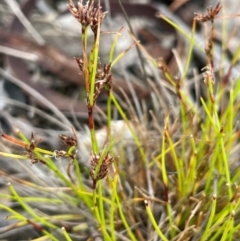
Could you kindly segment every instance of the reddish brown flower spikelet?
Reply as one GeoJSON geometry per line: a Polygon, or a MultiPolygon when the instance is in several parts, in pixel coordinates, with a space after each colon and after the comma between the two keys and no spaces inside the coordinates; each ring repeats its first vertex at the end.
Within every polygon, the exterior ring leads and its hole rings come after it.
{"type": "Polygon", "coordinates": [[[202,22],[213,21],[215,17],[220,11],[222,7],[220,4],[220,2],[219,2],[214,9],[211,7],[207,8],[207,14],[201,14],[195,13],[195,19],[198,21],[202,22]]]}
{"type": "Polygon", "coordinates": [[[77,136],[74,128],[72,128],[73,137],[68,135],[59,135],[59,137],[64,145],[72,147],[73,146],[77,146],[77,136]]]}
{"type": "Polygon", "coordinates": [[[41,138],[37,140],[36,141],[32,132],[31,141],[31,143],[27,146],[25,147],[25,151],[21,153],[23,154],[21,155],[24,155],[28,157],[31,161],[32,164],[36,164],[36,163],[40,162],[44,164],[45,164],[47,163],[43,160],[38,158],[34,152],[35,149],[42,140],[41,138]]]}
{"type": "Polygon", "coordinates": [[[93,154],[93,152],[90,156],[90,174],[93,181],[93,188],[94,190],[96,188],[96,184],[98,180],[105,178],[108,172],[108,170],[109,166],[113,163],[114,159],[114,157],[111,157],[109,153],[103,159],[97,174],[95,174],[96,168],[101,158],[102,153],[97,154],[93,154]]]}
{"type": "Polygon", "coordinates": [[[107,12],[102,12],[101,7],[99,4],[95,9],[93,6],[93,0],[91,4],[90,5],[88,0],[85,5],[84,5],[82,0],[78,2],[78,6],[76,7],[72,0],[69,0],[69,9],[70,11],[77,20],[81,23],[83,27],[90,26],[92,30],[96,37],[97,29],[98,25],[100,25],[101,25],[102,21],[105,16],[107,12]],[[98,23],[98,21],[100,21],[99,24],[98,23]]]}

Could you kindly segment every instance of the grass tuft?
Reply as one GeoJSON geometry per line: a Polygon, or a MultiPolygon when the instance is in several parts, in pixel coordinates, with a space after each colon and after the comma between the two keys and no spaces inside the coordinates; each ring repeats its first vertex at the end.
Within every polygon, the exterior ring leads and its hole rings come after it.
{"type": "MultiPolygon", "coordinates": [[[[220,3],[214,8],[208,8],[206,14],[197,14],[193,20],[191,36],[176,23],[162,15],[159,16],[190,40],[187,58],[182,76],[173,74],[164,59],[154,60],[131,32],[133,44],[120,54],[114,56],[116,44],[122,29],[116,34],[109,50],[109,63],[102,65],[99,56],[101,36],[101,24],[106,14],[98,3],[80,1],[77,7],[72,0],[69,0],[69,10],[82,26],[82,56],[75,59],[85,80],[85,90],[88,121],[91,143],[88,154],[84,161],[88,162],[88,170],[81,165],[78,150],[80,141],[74,127],[69,135],[63,134],[58,136],[66,149],[50,150],[38,147],[42,139],[35,139],[34,133],[29,139],[21,132],[17,133],[18,138],[2,134],[2,139],[22,149],[21,155],[0,151],[1,156],[9,158],[11,162],[31,162],[32,174],[30,181],[20,177],[14,177],[0,170],[0,175],[8,182],[9,194],[0,194],[1,198],[15,201],[27,215],[4,204],[0,204],[0,208],[10,214],[7,219],[16,220],[15,225],[9,226],[8,230],[30,225],[41,234],[34,240],[68,240],[92,240],[95,235],[102,237],[105,241],[128,240],[134,241],[154,240],[175,241],[192,240],[196,241],[215,240],[227,241],[240,239],[239,209],[240,211],[239,186],[240,167],[238,154],[239,142],[238,118],[240,81],[228,79],[230,71],[234,68],[239,54],[238,50],[232,59],[229,71],[217,70],[214,61],[214,20],[221,10],[220,3]],[[152,108],[148,109],[141,102],[139,106],[146,112],[141,119],[134,112],[129,99],[123,100],[112,91],[112,69],[118,61],[122,60],[126,53],[136,46],[146,58],[146,61],[163,77],[154,83],[149,80],[152,91],[152,103],[148,103],[152,108]],[[194,86],[201,85],[202,89],[199,99],[195,100],[189,93],[189,86],[192,81],[189,77],[194,48],[200,49],[206,55],[206,68],[204,66],[201,81],[195,80],[194,86]],[[99,141],[93,113],[100,95],[104,90],[107,94],[107,119],[106,138],[103,145],[99,141]],[[204,22],[211,26],[205,50],[195,41],[196,21],[204,22]],[[43,180],[34,173],[34,164],[47,174],[47,180],[43,180]],[[161,102],[165,104],[161,92],[171,101],[172,105],[161,107],[161,102]],[[89,42],[88,30],[93,32],[93,43],[88,53],[89,42]],[[117,111],[122,120],[117,122],[113,120],[113,108],[117,111]],[[118,136],[114,135],[114,129],[120,129],[118,136]],[[62,159],[67,165],[59,164],[62,159]]],[[[223,43],[225,50],[227,44],[223,43]]]]}

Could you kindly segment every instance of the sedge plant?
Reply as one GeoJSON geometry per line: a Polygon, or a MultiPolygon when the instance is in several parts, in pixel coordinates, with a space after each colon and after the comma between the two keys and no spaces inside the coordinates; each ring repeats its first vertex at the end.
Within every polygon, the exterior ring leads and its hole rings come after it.
{"type": "MultiPolygon", "coordinates": [[[[71,129],[72,134],[58,136],[68,150],[48,150],[38,147],[42,140],[36,139],[32,133],[30,141],[19,130],[17,138],[2,133],[2,139],[24,149],[21,154],[1,152],[1,156],[11,158],[12,162],[29,162],[42,167],[54,177],[54,183],[40,178],[27,180],[12,175],[0,170],[1,177],[8,182],[9,194],[0,193],[1,198],[8,198],[18,203],[28,214],[27,217],[8,205],[0,204],[0,208],[10,214],[6,217],[16,222],[6,230],[12,230],[29,225],[41,234],[33,240],[93,240],[92,228],[103,241],[125,240],[135,241],[156,240],[172,241],[191,240],[201,241],[210,240],[239,240],[240,234],[239,210],[240,205],[239,192],[240,188],[239,183],[240,167],[237,153],[239,136],[238,121],[240,80],[228,80],[229,73],[216,75],[213,56],[214,50],[214,20],[221,10],[221,5],[207,9],[207,14],[197,14],[193,20],[192,31],[190,35],[166,17],[159,15],[189,39],[190,46],[183,75],[175,77],[163,59],[156,60],[151,57],[135,36],[131,35],[134,43],[128,50],[114,57],[114,51],[119,34],[117,34],[109,50],[109,62],[102,67],[99,57],[101,34],[101,24],[107,13],[102,11],[100,3],[79,1],[77,5],[69,0],[69,10],[82,26],[81,38],[82,56],[75,59],[85,80],[86,102],[91,143],[87,160],[89,167],[86,173],[78,161],[78,137],[74,128],[71,129]],[[157,112],[151,111],[146,124],[139,121],[137,115],[130,121],[131,113],[124,109],[112,90],[113,77],[111,71],[117,61],[121,61],[127,51],[137,45],[148,61],[164,76],[155,83],[148,80],[153,90],[154,101],[159,100],[155,105],[160,106],[162,99],[156,88],[164,88],[170,99],[177,104],[162,112],[164,121],[159,121],[157,112]],[[188,74],[194,47],[200,48],[194,38],[196,21],[208,23],[211,27],[205,48],[206,62],[202,80],[205,96],[197,96],[200,105],[195,104],[185,90],[188,83],[188,74]],[[99,96],[105,88],[108,97],[107,106],[107,139],[102,147],[98,142],[93,112],[99,96]],[[132,140],[124,140],[124,133],[119,144],[111,133],[112,119],[111,108],[116,108],[132,140]],[[61,158],[68,160],[65,172],[61,171],[56,160],[61,158]],[[58,208],[53,215],[47,212],[44,204],[58,208]],[[93,35],[93,44],[88,52],[89,38],[89,30],[93,35]],[[19,187],[30,192],[21,196],[19,187]],[[64,213],[59,212],[65,206],[64,213]]],[[[239,54],[234,55],[229,71],[234,68],[239,54]]],[[[132,103],[126,99],[126,103],[132,103]]]]}

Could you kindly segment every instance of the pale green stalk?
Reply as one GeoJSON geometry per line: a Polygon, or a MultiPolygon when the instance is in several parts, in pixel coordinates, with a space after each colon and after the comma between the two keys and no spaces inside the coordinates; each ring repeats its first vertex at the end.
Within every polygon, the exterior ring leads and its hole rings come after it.
{"type": "Polygon", "coordinates": [[[221,236],[223,233],[225,228],[225,224],[223,223],[221,227],[220,225],[217,229],[216,227],[216,232],[214,234],[209,240],[210,241],[214,241],[219,240],[220,237],[218,236],[221,236]]]}
{"type": "Polygon", "coordinates": [[[204,191],[207,195],[208,194],[210,190],[210,187],[212,183],[213,176],[214,170],[216,167],[216,162],[219,156],[220,140],[220,138],[217,138],[217,142],[216,140],[214,151],[210,161],[209,160],[210,165],[209,169],[207,173],[207,177],[204,191]]]}
{"type": "Polygon", "coordinates": [[[34,218],[38,221],[44,224],[50,228],[55,229],[57,229],[57,227],[53,224],[47,221],[43,218],[37,215],[35,211],[31,210],[33,209],[27,205],[19,196],[11,184],[9,182],[9,185],[8,185],[11,192],[18,202],[23,208],[26,211],[34,218]]]}
{"type": "MultiPolygon", "coordinates": [[[[166,168],[165,157],[165,146],[166,140],[167,124],[167,120],[165,120],[165,124],[164,131],[162,138],[162,148],[161,152],[163,153],[161,159],[161,169],[163,178],[163,182],[165,186],[165,189],[168,189],[168,177],[166,168]]],[[[167,197],[166,197],[167,199],[169,198],[167,197]]]]}
{"type": "Polygon", "coordinates": [[[102,221],[102,220],[99,213],[99,209],[97,204],[97,200],[96,189],[93,189],[93,200],[94,208],[93,206],[95,216],[98,222],[103,233],[104,239],[104,240],[109,241],[111,241],[111,239],[109,235],[106,230],[106,227],[102,221]]]}
{"type": "MultiPolygon", "coordinates": [[[[183,105],[182,100],[180,100],[180,105],[181,121],[181,127],[183,135],[183,136],[181,140],[181,160],[183,160],[185,160],[186,156],[186,135],[188,135],[188,131],[187,130],[189,122],[188,121],[187,117],[187,113],[185,109],[184,104],[183,105]]],[[[183,165],[184,165],[184,161],[183,161],[183,165]]],[[[182,167],[184,168],[184,166],[182,167]]],[[[185,185],[184,186],[185,188],[185,185]]]]}
{"type": "MultiPolygon", "coordinates": [[[[226,153],[224,142],[223,140],[224,134],[221,132],[220,131],[221,128],[219,119],[217,111],[215,104],[215,102],[213,102],[212,105],[213,110],[213,114],[215,122],[214,126],[216,126],[215,129],[216,129],[216,133],[219,133],[220,135],[220,145],[222,153],[222,157],[224,166],[224,171],[226,176],[227,184],[228,182],[228,187],[229,199],[231,199],[232,195],[231,182],[230,173],[228,163],[228,159],[226,153]]],[[[209,79],[207,80],[209,89],[209,94],[210,96],[214,96],[213,85],[213,83],[211,79],[209,79]]]]}
{"type": "Polygon", "coordinates": [[[123,212],[122,207],[120,203],[119,198],[117,194],[116,189],[113,189],[113,193],[114,193],[116,199],[119,212],[120,217],[125,228],[131,240],[132,241],[137,241],[137,240],[131,229],[131,227],[129,226],[125,217],[125,214],[123,212]]]}
{"type": "Polygon", "coordinates": [[[193,48],[195,43],[194,38],[196,27],[196,22],[195,18],[194,18],[192,26],[192,33],[191,35],[189,48],[188,52],[187,61],[185,65],[184,73],[183,74],[183,79],[182,77],[183,81],[185,79],[188,72],[189,72],[189,68],[191,61],[193,52],[193,48]]]}
{"type": "MultiPolygon", "coordinates": [[[[111,115],[112,108],[112,104],[110,96],[109,95],[107,102],[107,118],[108,134],[108,139],[110,143],[112,140],[111,125],[112,116],[111,115]]],[[[111,90],[110,91],[111,93],[111,90]]]]}
{"type": "Polygon", "coordinates": [[[239,59],[240,51],[240,44],[237,49],[236,49],[231,62],[231,66],[234,66],[239,59]]]}
{"type": "Polygon", "coordinates": [[[16,219],[23,221],[25,223],[27,223],[26,217],[17,212],[11,208],[7,206],[0,203],[0,209],[3,209],[14,215],[16,219]]]}
{"type": "MultiPolygon", "coordinates": [[[[112,241],[116,241],[115,228],[114,220],[115,218],[115,205],[116,207],[115,202],[115,198],[116,200],[115,194],[118,194],[115,192],[113,192],[111,197],[110,212],[110,223],[111,237],[112,241]]],[[[118,176],[115,172],[114,178],[112,182],[112,190],[116,190],[117,188],[117,184],[118,176]]]]}
{"type": "Polygon", "coordinates": [[[200,241],[206,241],[208,236],[209,236],[210,232],[211,225],[212,225],[216,209],[216,205],[217,199],[216,201],[216,196],[214,195],[212,199],[212,204],[210,214],[208,218],[207,226],[204,228],[204,232],[202,236],[201,237],[200,241]]]}
{"type": "Polygon", "coordinates": [[[162,138],[162,153],[163,153],[161,161],[161,168],[163,179],[164,186],[166,198],[167,200],[167,211],[169,220],[171,236],[173,237],[174,235],[173,223],[172,216],[172,209],[170,204],[169,195],[169,185],[168,176],[166,168],[165,157],[165,147],[167,132],[169,116],[169,113],[165,121],[164,132],[162,138]]]}
{"type": "Polygon", "coordinates": [[[145,200],[145,205],[149,219],[150,219],[150,221],[152,224],[154,228],[154,229],[158,235],[160,239],[164,241],[168,241],[168,239],[166,238],[157,224],[150,208],[148,204],[148,202],[149,201],[145,200]]]}
{"type": "Polygon", "coordinates": [[[178,158],[177,155],[174,145],[171,138],[169,134],[169,132],[166,133],[167,137],[167,140],[169,144],[169,148],[168,149],[165,148],[165,153],[162,153],[162,155],[166,155],[167,154],[167,150],[169,149],[172,154],[174,162],[176,169],[178,179],[177,183],[180,196],[179,194],[179,196],[180,200],[183,196],[183,192],[184,193],[182,189],[183,189],[185,185],[184,186],[184,181],[185,179],[183,167],[184,167],[182,159],[178,158]]]}
{"type": "Polygon", "coordinates": [[[105,215],[104,210],[105,212],[104,208],[103,199],[102,192],[103,194],[102,182],[98,182],[98,202],[99,212],[101,220],[103,227],[106,227],[105,215]]]}
{"type": "Polygon", "coordinates": [[[64,227],[62,227],[62,233],[63,233],[66,240],[67,241],[72,241],[71,237],[69,235],[64,227]]]}
{"type": "Polygon", "coordinates": [[[119,56],[116,56],[116,57],[112,62],[111,66],[113,67],[121,58],[125,56],[125,55],[129,50],[135,46],[135,44],[132,44],[129,48],[122,52],[117,55],[119,56]]]}
{"type": "Polygon", "coordinates": [[[112,63],[113,59],[114,52],[116,47],[117,42],[120,35],[121,30],[122,32],[123,26],[116,34],[116,35],[111,46],[110,52],[109,55],[109,63],[112,63]]]}
{"type": "MultiPolygon", "coordinates": [[[[190,35],[184,31],[181,27],[166,17],[164,15],[160,14],[159,17],[166,21],[168,23],[172,26],[179,32],[184,36],[190,41],[191,41],[192,35],[190,35]]],[[[194,45],[200,50],[203,52],[204,52],[204,49],[195,41],[194,40],[194,45]]]]}
{"type": "Polygon", "coordinates": [[[196,176],[197,176],[196,171],[196,161],[197,163],[196,157],[197,153],[195,144],[193,136],[192,135],[190,139],[191,141],[192,151],[188,168],[187,181],[188,185],[185,185],[189,187],[185,189],[189,192],[187,193],[192,193],[193,196],[195,192],[196,176]]]}
{"type": "Polygon", "coordinates": [[[87,47],[88,31],[88,26],[82,26],[82,44],[83,58],[84,66],[83,66],[84,71],[84,75],[85,83],[86,94],[89,94],[89,84],[90,86],[89,77],[89,67],[87,51],[87,47]]]}
{"type": "MultiPolygon", "coordinates": [[[[32,210],[19,196],[11,184],[9,184],[9,188],[11,192],[16,199],[18,203],[22,206],[25,211],[29,213],[32,217],[36,219],[36,221],[38,221],[43,224],[50,228],[55,229],[57,229],[57,227],[53,224],[49,222],[42,217],[38,216],[35,211],[32,210]]],[[[53,235],[44,229],[43,228],[43,233],[47,235],[50,239],[54,241],[58,241],[53,235]]],[[[19,214],[16,215],[19,216],[19,214]]]]}
{"type": "Polygon", "coordinates": [[[231,229],[232,231],[234,224],[234,214],[231,214],[230,218],[229,219],[226,223],[222,237],[220,241],[231,240],[233,239],[230,239],[227,237],[231,229]]]}
{"type": "Polygon", "coordinates": [[[0,156],[11,158],[16,159],[22,159],[26,160],[28,158],[26,156],[15,154],[8,153],[4,152],[0,152],[0,156]]]}
{"type": "Polygon", "coordinates": [[[94,43],[93,48],[91,52],[91,59],[94,61],[89,64],[92,65],[92,70],[90,74],[91,74],[90,78],[91,78],[90,90],[89,97],[89,105],[93,107],[94,94],[95,82],[96,74],[98,63],[99,44],[100,42],[100,19],[98,19],[98,23],[97,34],[94,43]]]}

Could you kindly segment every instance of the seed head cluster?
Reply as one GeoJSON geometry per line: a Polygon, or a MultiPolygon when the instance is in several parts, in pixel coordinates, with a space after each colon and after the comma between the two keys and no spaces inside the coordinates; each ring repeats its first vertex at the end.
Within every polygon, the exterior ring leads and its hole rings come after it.
{"type": "Polygon", "coordinates": [[[105,16],[107,12],[102,12],[101,7],[98,3],[98,6],[95,8],[94,9],[93,2],[92,0],[90,4],[88,0],[84,5],[82,0],[78,2],[77,6],[76,7],[72,0],[69,0],[69,9],[70,11],[73,15],[82,25],[84,27],[90,26],[94,34],[96,35],[97,30],[98,26],[98,21],[101,26],[102,21],[105,16]]]}
{"type": "Polygon", "coordinates": [[[207,14],[201,14],[195,13],[195,19],[198,21],[202,22],[206,22],[210,21],[212,22],[216,16],[220,11],[222,7],[219,2],[216,6],[215,8],[209,7],[207,9],[207,14]]]}
{"type": "Polygon", "coordinates": [[[108,170],[109,166],[113,163],[114,159],[114,157],[111,157],[109,153],[107,153],[107,155],[103,157],[102,158],[102,153],[96,154],[92,153],[90,156],[90,174],[93,181],[93,189],[97,188],[96,187],[96,183],[101,179],[105,178],[108,172],[108,170]],[[100,159],[102,162],[99,164],[100,159]],[[96,167],[100,164],[99,168],[96,167]]]}

